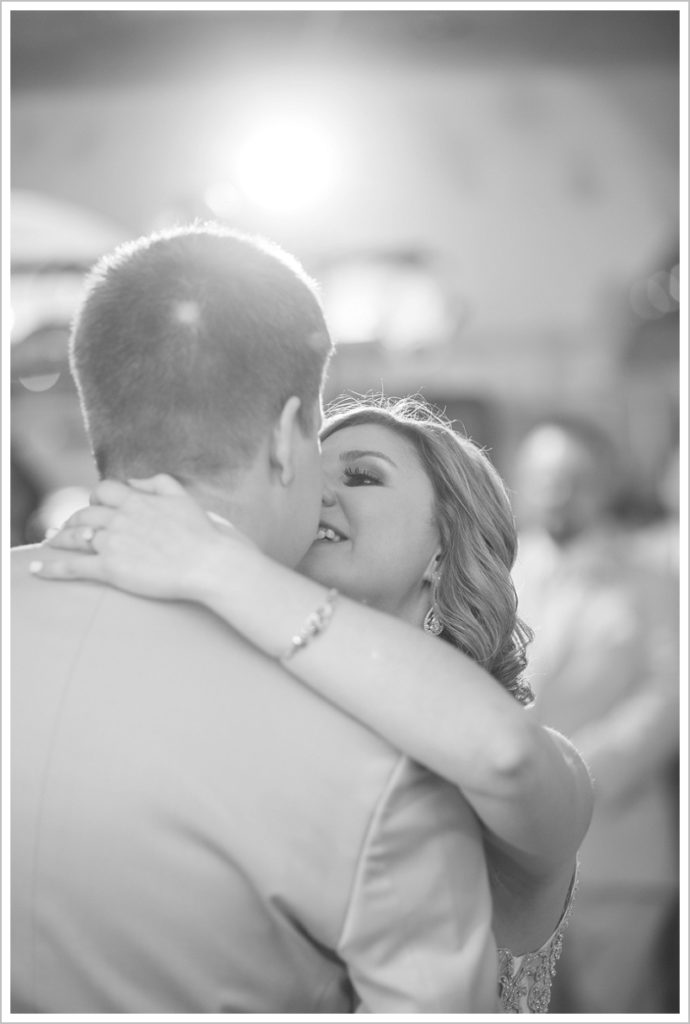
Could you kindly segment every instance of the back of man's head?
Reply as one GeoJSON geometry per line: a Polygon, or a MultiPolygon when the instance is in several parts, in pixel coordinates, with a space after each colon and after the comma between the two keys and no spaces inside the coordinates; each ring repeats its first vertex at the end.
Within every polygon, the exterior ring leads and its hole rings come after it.
{"type": "Polygon", "coordinates": [[[313,283],[295,259],[273,245],[208,223],[176,229],[129,242],[99,262],[90,275],[86,296],[73,328],[70,353],[72,369],[80,394],[85,422],[100,474],[115,477],[138,477],[167,472],[186,484],[225,479],[249,464],[289,396],[300,398],[299,422],[305,432],[316,429],[320,387],[332,345],[313,283]]]}

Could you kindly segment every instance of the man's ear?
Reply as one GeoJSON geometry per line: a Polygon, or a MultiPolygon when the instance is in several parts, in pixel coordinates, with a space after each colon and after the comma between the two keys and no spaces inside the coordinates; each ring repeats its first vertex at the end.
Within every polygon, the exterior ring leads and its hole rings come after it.
{"type": "Polygon", "coordinates": [[[270,452],[270,462],[272,467],[278,473],[281,484],[288,486],[294,478],[295,472],[295,450],[296,432],[300,430],[298,415],[301,405],[301,399],[293,395],[285,403],[279,417],[274,426],[271,437],[270,452]]]}
{"type": "Polygon", "coordinates": [[[440,549],[437,549],[428,564],[423,575],[423,581],[430,583],[433,583],[434,574],[437,572],[442,553],[440,549]]]}

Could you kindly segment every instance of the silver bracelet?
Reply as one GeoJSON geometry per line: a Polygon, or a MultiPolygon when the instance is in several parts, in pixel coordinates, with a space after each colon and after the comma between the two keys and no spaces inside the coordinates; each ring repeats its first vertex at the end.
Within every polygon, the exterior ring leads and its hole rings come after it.
{"type": "Polygon", "coordinates": [[[299,650],[307,646],[311,640],[324,631],[329,624],[333,616],[335,603],[339,595],[337,589],[329,589],[323,601],[307,618],[300,632],[292,637],[289,648],[278,658],[282,662],[288,661],[299,650]]]}

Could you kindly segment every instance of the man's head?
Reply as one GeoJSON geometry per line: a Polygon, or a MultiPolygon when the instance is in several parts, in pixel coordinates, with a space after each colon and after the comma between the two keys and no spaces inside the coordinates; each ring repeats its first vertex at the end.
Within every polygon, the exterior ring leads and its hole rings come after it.
{"type": "MultiPolygon", "coordinates": [[[[71,338],[71,364],[80,395],[87,430],[100,475],[123,479],[165,472],[201,493],[231,496],[251,476],[251,492],[267,518],[283,516],[290,532],[293,518],[306,515],[305,533],[319,520],[318,437],[321,416],[320,391],[332,345],[314,286],[297,261],[273,245],[209,224],[171,230],[126,244],[102,260],[92,272],[71,338]]],[[[288,538],[274,554],[293,560],[288,538]]]]}
{"type": "Polygon", "coordinates": [[[616,451],[609,437],[592,422],[563,417],[544,421],[534,427],[523,440],[516,457],[516,492],[524,525],[538,525],[548,532],[557,543],[566,543],[596,526],[607,516],[613,505],[620,482],[620,470],[616,451]]]}

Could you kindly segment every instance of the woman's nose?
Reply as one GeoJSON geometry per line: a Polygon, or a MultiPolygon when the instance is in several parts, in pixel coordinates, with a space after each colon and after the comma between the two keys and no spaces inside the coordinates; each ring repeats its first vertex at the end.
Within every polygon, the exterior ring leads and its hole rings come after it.
{"type": "Polygon", "coordinates": [[[326,507],[332,507],[336,502],[336,498],[335,489],[328,481],[324,480],[322,491],[322,505],[326,507]]]}

